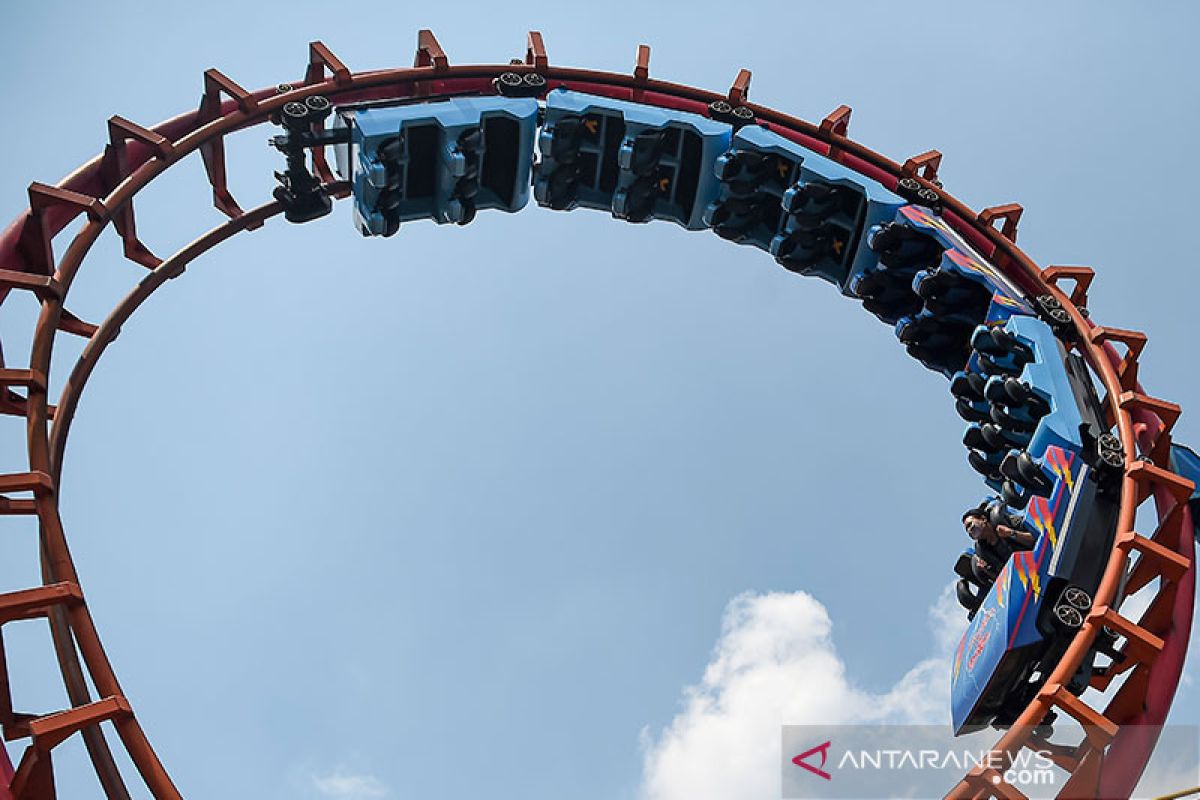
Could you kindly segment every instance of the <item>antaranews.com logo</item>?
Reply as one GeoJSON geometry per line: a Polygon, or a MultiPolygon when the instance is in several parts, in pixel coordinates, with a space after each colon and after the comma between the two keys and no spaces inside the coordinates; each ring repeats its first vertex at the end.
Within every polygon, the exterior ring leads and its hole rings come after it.
{"type": "MultiPolygon", "coordinates": [[[[991,749],[999,734],[994,730],[959,738],[951,736],[948,726],[861,725],[857,726],[784,726],[782,740],[782,797],[791,800],[853,798],[941,798],[969,772],[977,768],[991,770],[1029,798],[1055,798],[1070,775],[1055,764],[1050,749],[1024,749],[1010,760],[991,749]]],[[[1170,774],[1175,781],[1192,774],[1200,784],[1200,729],[1196,726],[1170,726],[1162,729],[1154,756],[1142,779],[1153,782],[1155,773],[1170,774]]],[[[1063,739],[1083,738],[1082,728],[1063,732],[1063,739]]]]}

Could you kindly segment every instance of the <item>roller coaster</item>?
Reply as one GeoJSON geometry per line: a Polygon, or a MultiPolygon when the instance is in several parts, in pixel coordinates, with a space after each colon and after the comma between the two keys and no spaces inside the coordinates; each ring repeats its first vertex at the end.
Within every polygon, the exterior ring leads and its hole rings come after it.
{"type": "MultiPolygon", "coordinates": [[[[0,721],[6,742],[25,742],[19,760],[0,747],[0,800],[30,800],[55,797],[54,750],[71,736],[80,735],[107,798],[132,796],[113,751],[112,730],[153,797],[182,797],[144,733],[107,657],[70,555],[59,507],[58,486],[71,422],[89,377],[127,319],[165,283],[181,276],[190,262],[231,237],[278,217],[299,225],[329,213],[335,200],[350,199],[359,233],[389,238],[415,219],[465,226],[483,211],[517,212],[532,201],[551,210],[595,209],[635,224],[661,220],[764,251],[789,272],[819,277],[891,327],[908,355],[949,380],[949,404],[965,420],[967,460],[990,492],[965,518],[969,530],[992,531],[958,559],[958,596],[971,620],[953,660],[951,717],[956,733],[999,727],[993,753],[1012,764],[1026,747],[1047,753],[1069,775],[1058,797],[1129,797],[1145,769],[1179,684],[1193,617],[1197,456],[1171,442],[1180,407],[1150,394],[1138,381],[1146,334],[1094,322],[1087,308],[1094,270],[1080,266],[1038,267],[1015,245],[1022,207],[1006,203],[975,212],[947,193],[937,177],[943,156],[932,150],[897,163],[847,138],[852,110],[842,105],[815,125],[750,102],[746,69],[723,95],[650,78],[648,46],[639,46],[632,74],[619,74],[551,66],[540,33],[529,33],[525,57],[500,65],[453,66],[431,32],[421,30],[413,67],[354,73],[323,44],[313,42],[303,79],[249,92],[215,68],[204,73],[200,107],[151,128],[114,115],[103,153],[58,183],[29,186],[29,209],[0,235],[0,302],[14,292],[29,292],[42,304],[27,365],[0,364],[0,412],[25,418],[29,470],[0,476],[0,512],[38,526],[43,584],[0,594],[0,624],[43,618],[49,626],[70,708],[27,712],[15,705],[0,637],[0,721]],[[215,207],[229,219],[163,259],[139,239],[133,204],[136,194],[171,167],[199,152],[215,207]],[[90,323],[67,310],[69,291],[95,241],[110,223],[122,240],[124,256],[147,271],[103,321],[90,323]],[[228,189],[224,137],[257,124],[278,126],[271,143],[284,159],[272,201],[244,210],[228,189]],[[87,340],[55,404],[49,403],[50,362],[59,335],[87,340]],[[82,225],[60,256],[51,240],[82,216],[82,225]],[[1157,523],[1139,530],[1138,509],[1152,500],[1157,523]],[[1122,610],[1135,595],[1145,610],[1135,618],[1122,610]]],[[[952,798],[1025,797],[994,763],[974,767],[946,794],[952,798]]]]}

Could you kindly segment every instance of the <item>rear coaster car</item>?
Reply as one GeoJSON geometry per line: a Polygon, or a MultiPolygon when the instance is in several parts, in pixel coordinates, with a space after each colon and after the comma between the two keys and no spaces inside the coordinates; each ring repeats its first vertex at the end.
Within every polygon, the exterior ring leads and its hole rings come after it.
{"type": "MultiPolygon", "coordinates": [[[[951,695],[953,728],[956,734],[968,733],[987,726],[1011,724],[1031,700],[1062,655],[1091,606],[1091,599],[1103,574],[1115,538],[1117,503],[1099,491],[1094,470],[1080,456],[1056,446],[1047,449],[1047,460],[1055,465],[1056,481],[1050,498],[1034,497],[1025,513],[1025,528],[1039,533],[1033,550],[1015,553],[1002,569],[958,645],[953,664],[951,695]]],[[[1091,653],[1068,688],[1079,693],[1086,687],[1096,652],[1091,653]]]]}

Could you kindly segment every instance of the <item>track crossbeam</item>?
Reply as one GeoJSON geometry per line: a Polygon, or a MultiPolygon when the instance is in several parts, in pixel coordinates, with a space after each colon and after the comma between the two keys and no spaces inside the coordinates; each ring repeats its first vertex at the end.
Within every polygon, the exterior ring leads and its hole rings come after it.
{"type": "Polygon", "coordinates": [[[83,602],[82,592],[78,584],[71,582],[60,582],[39,587],[0,594],[0,625],[15,621],[31,619],[48,615],[51,607],[79,604],[83,602]]]}
{"type": "Polygon", "coordinates": [[[1127,584],[1127,592],[1134,593],[1143,588],[1160,575],[1168,581],[1179,581],[1191,565],[1191,561],[1160,542],[1143,536],[1131,530],[1118,536],[1116,546],[1128,553],[1135,551],[1141,555],[1131,572],[1127,584]]]}

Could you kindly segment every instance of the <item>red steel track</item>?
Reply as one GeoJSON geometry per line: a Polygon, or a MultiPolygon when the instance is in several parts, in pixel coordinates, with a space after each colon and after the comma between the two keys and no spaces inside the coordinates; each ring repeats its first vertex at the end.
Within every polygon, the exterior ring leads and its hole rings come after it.
{"type": "MultiPolygon", "coordinates": [[[[975,213],[935,184],[942,155],[933,150],[898,164],[846,138],[851,109],[843,105],[816,125],[747,102],[750,73],[742,69],[726,96],[649,78],[649,47],[641,46],[631,75],[550,66],[540,34],[530,33],[523,64],[452,66],[430,31],[420,31],[414,68],[352,73],[321,43],[312,43],[303,81],[249,93],[216,69],[204,73],[204,94],[199,108],[149,129],[119,117],[110,118],[105,151],[55,186],[30,185],[30,209],[0,235],[0,304],[13,291],[31,292],[42,303],[27,367],[0,362],[0,413],[23,416],[27,423],[28,472],[0,475],[0,514],[26,517],[38,526],[43,584],[0,595],[0,624],[44,617],[49,625],[71,708],[25,713],[15,711],[0,637],[0,723],[6,740],[28,742],[15,770],[0,747],[0,800],[54,798],[53,750],[76,732],[82,735],[103,791],[110,798],[130,797],[103,730],[110,725],[154,798],[182,796],[152,748],[106,656],[72,561],[59,512],[58,487],[69,426],[88,378],[127,318],[164,282],[180,275],[192,260],[239,232],[259,227],[283,210],[277,201],[244,212],[226,187],[224,136],[268,121],[287,102],[319,94],[338,104],[368,100],[494,93],[491,80],[503,71],[538,72],[556,86],[701,114],[717,98],[750,106],[771,129],[895,189],[899,177],[913,176],[943,196],[945,219],[1031,296],[1052,294],[1069,310],[1074,326],[1073,344],[1106,388],[1105,409],[1124,445],[1126,459],[1116,540],[1092,610],[1045,685],[993,750],[1010,761],[1025,747],[1051,750],[1057,764],[1072,774],[1059,797],[1128,797],[1142,773],[1174,697],[1189,641],[1195,586],[1192,522],[1186,502],[1193,484],[1169,470],[1170,431],[1180,413],[1180,406],[1148,395],[1138,382],[1138,358],[1148,341],[1143,333],[1093,324],[1084,312],[1094,272],[1086,267],[1038,267],[1014,244],[1021,207],[1011,203],[975,213]],[[137,236],[132,198],[158,175],[199,150],[215,204],[230,219],[164,260],[147,251],[137,236]],[[149,271],[101,324],[86,323],[66,310],[68,292],[92,245],[110,222],[123,239],[125,256],[149,271]],[[1095,693],[1072,694],[1066,687],[1103,626],[1122,635],[1123,661],[1091,684],[1102,691],[1119,676],[1124,681],[1102,708],[1095,693]],[[58,335],[82,336],[88,340],[55,405],[49,405],[48,379],[55,340],[58,335]],[[1046,742],[1033,728],[1052,709],[1085,725],[1082,740],[1069,744],[1046,742]],[[1113,608],[1126,575],[1126,594],[1144,591],[1153,598],[1139,620],[1128,619],[1113,608]],[[87,219],[60,258],[53,253],[50,240],[82,214],[87,219]],[[1154,530],[1135,530],[1137,509],[1153,497],[1159,522],[1154,530]],[[100,697],[92,698],[88,678],[100,697]]],[[[1002,770],[975,768],[948,792],[953,798],[1024,797],[1002,779],[1002,770]]],[[[331,196],[346,197],[348,185],[334,181],[322,152],[314,152],[313,166],[331,196]]]]}

